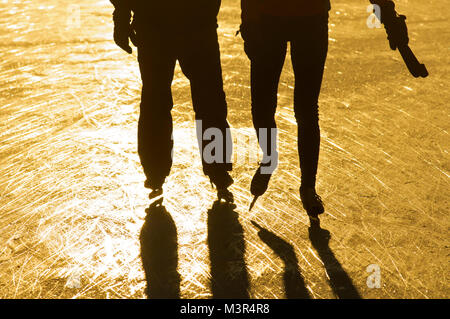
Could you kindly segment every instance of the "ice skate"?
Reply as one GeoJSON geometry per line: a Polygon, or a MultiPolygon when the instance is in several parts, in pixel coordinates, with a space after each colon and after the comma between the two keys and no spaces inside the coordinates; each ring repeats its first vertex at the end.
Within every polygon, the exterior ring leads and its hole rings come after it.
{"type": "Polygon", "coordinates": [[[303,207],[306,211],[309,216],[315,218],[319,215],[324,213],[324,208],[322,200],[320,196],[318,195],[313,187],[300,187],[300,195],[303,207]]]}
{"type": "Polygon", "coordinates": [[[163,195],[163,188],[161,188],[163,187],[151,190],[150,194],[149,195],[149,199],[151,199],[151,200],[163,195]]]}
{"type": "Polygon", "coordinates": [[[224,173],[218,173],[209,175],[211,183],[217,190],[218,201],[224,201],[228,203],[234,203],[234,195],[228,189],[229,186],[233,184],[234,181],[227,171],[222,172],[224,173]]]}
{"type": "Polygon", "coordinates": [[[145,188],[147,188],[151,189],[150,193],[149,194],[149,199],[152,200],[163,195],[163,188],[164,180],[156,183],[151,182],[147,179],[144,184],[145,188]]]}
{"type": "Polygon", "coordinates": [[[267,191],[270,179],[272,175],[273,174],[263,174],[261,171],[263,165],[260,165],[254,175],[251,182],[251,193],[254,197],[252,203],[250,204],[249,211],[252,209],[256,202],[258,198],[264,194],[267,191]]]}

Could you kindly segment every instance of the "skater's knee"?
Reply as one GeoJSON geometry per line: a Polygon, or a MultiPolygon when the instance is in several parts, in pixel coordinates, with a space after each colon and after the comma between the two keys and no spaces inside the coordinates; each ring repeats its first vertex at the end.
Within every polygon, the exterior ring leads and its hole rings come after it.
{"type": "Polygon", "coordinates": [[[319,121],[319,113],[318,106],[317,102],[312,101],[308,103],[304,102],[295,105],[294,110],[295,117],[298,124],[309,126],[317,126],[319,121]]]}
{"type": "Polygon", "coordinates": [[[274,112],[266,112],[262,110],[260,110],[252,109],[252,117],[253,123],[255,128],[271,128],[276,127],[275,120],[275,116],[274,112]]]}
{"type": "Polygon", "coordinates": [[[225,106],[221,106],[213,108],[211,107],[208,108],[206,107],[199,108],[195,110],[195,117],[196,121],[201,121],[205,127],[211,127],[222,128],[228,126],[227,121],[227,109],[226,104],[225,106]]]}

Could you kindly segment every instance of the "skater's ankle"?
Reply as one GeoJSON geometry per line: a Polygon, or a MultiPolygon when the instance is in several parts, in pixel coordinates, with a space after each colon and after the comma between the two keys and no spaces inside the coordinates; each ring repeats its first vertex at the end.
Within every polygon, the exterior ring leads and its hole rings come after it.
{"type": "Polygon", "coordinates": [[[229,171],[222,171],[218,172],[215,172],[211,174],[208,175],[212,184],[214,184],[217,189],[220,190],[224,190],[226,189],[234,183],[233,179],[228,172],[229,171]]]}
{"type": "Polygon", "coordinates": [[[153,190],[158,190],[162,189],[163,186],[165,181],[165,177],[164,179],[146,179],[146,181],[144,183],[144,187],[153,190]]]}
{"type": "Polygon", "coordinates": [[[301,184],[300,189],[299,187],[300,191],[313,190],[314,192],[316,191],[315,184],[301,184]]]}

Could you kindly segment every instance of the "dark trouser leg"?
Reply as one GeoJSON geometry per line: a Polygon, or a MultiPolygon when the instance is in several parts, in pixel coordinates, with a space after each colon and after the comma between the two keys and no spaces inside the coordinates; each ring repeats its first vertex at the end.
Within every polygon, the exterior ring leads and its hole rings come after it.
{"type": "Polygon", "coordinates": [[[201,28],[183,35],[180,40],[179,61],[183,72],[190,81],[191,85],[191,92],[197,125],[199,147],[201,151],[203,168],[205,174],[211,177],[219,175],[223,176],[228,171],[232,169],[231,159],[232,153],[232,142],[227,119],[227,105],[223,85],[222,73],[219,47],[216,28],[211,27],[201,28]]]}
{"type": "Polygon", "coordinates": [[[278,157],[276,146],[276,127],[275,116],[277,105],[277,95],[280,76],[286,55],[287,46],[287,42],[277,37],[273,34],[266,37],[262,34],[254,34],[245,40],[245,50],[251,62],[251,84],[252,114],[253,123],[257,134],[259,143],[263,153],[263,164],[271,164],[271,172],[276,168],[278,157]]]}
{"type": "Polygon", "coordinates": [[[138,126],[138,151],[143,169],[147,179],[146,186],[154,189],[161,186],[165,178],[169,175],[172,163],[172,150],[173,146],[172,135],[173,126],[171,112],[173,105],[171,90],[171,86],[176,60],[173,50],[170,47],[167,40],[161,32],[153,35],[145,35],[145,39],[140,41],[138,52],[138,59],[143,83],[140,110],[140,116],[138,126]]]}
{"type": "Polygon", "coordinates": [[[320,134],[318,110],[318,100],[320,92],[328,46],[328,20],[327,16],[320,17],[313,17],[302,20],[297,27],[297,31],[291,41],[291,54],[295,77],[294,106],[295,114],[298,125],[298,149],[300,161],[302,186],[315,187],[320,145],[320,134]]]}

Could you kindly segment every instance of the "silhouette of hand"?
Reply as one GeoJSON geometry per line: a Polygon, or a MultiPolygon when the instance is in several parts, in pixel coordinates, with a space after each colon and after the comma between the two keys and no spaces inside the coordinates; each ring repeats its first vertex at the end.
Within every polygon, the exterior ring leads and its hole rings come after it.
{"type": "Polygon", "coordinates": [[[391,1],[387,1],[381,8],[381,19],[383,24],[384,24],[391,50],[395,50],[399,47],[408,45],[409,41],[407,26],[405,21],[407,16],[402,15],[398,15],[395,9],[395,4],[391,1]]]}
{"type": "Polygon", "coordinates": [[[132,49],[129,43],[130,39],[135,46],[137,46],[136,35],[130,24],[127,22],[128,23],[119,22],[115,22],[114,27],[114,40],[117,45],[122,49],[129,54],[132,54],[132,49]]]}
{"type": "Polygon", "coordinates": [[[401,15],[396,18],[392,23],[385,25],[391,50],[395,50],[399,47],[408,45],[409,41],[407,26],[405,21],[407,16],[401,15]]]}

